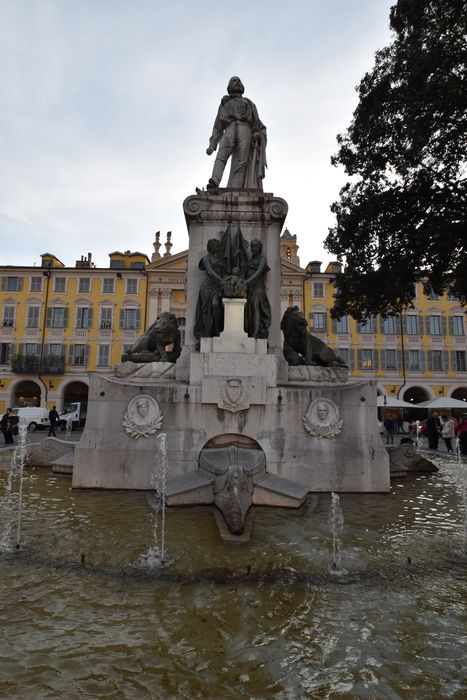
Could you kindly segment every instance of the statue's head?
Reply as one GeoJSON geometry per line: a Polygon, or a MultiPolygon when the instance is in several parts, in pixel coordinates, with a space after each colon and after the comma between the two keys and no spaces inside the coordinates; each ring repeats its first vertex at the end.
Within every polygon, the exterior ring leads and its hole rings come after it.
{"type": "Polygon", "coordinates": [[[253,239],[250,243],[250,249],[253,254],[260,254],[262,251],[262,242],[258,239],[253,239]]]}
{"type": "Polygon", "coordinates": [[[146,417],[149,411],[149,402],[146,398],[141,398],[137,400],[136,404],[136,408],[138,413],[142,418],[146,417]]]}
{"type": "Polygon", "coordinates": [[[217,253],[219,249],[219,245],[220,245],[218,240],[213,238],[214,239],[209,239],[207,245],[207,249],[208,253],[216,254],[217,253]]]}
{"type": "Polygon", "coordinates": [[[227,88],[228,95],[237,94],[243,95],[244,91],[244,87],[239,77],[234,75],[229,81],[227,88]]]}
{"type": "Polygon", "coordinates": [[[319,420],[323,422],[327,419],[329,412],[329,408],[327,404],[325,403],[319,403],[317,406],[317,412],[319,420]]]}

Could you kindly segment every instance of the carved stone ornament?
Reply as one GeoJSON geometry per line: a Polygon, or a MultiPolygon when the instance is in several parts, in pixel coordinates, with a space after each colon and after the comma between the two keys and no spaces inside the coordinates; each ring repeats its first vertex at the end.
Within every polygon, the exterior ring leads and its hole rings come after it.
{"type": "Polygon", "coordinates": [[[337,406],[331,400],[324,398],[319,398],[311,402],[308,408],[307,412],[303,418],[303,422],[305,429],[310,435],[319,439],[324,438],[331,438],[341,433],[343,421],[340,417],[337,406]]]}
{"type": "Polygon", "coordinates": [[[219,408],[232,412],[240,411],[249,408],[250,402],[249,404],[248,388],[242,379],[237,377],[227,379],[221,384],[220,391],[220,396],[218,404],[219,408]]]}
{"type": "Polygon", "coordinates": [[[157,401],[149,395],[141,394],[131,400],[124,415],[122,424],[126,432],[133,438],[137,439],[140,437],[148,438],[152,435],[161,427],[163,418],[157,401]]]}

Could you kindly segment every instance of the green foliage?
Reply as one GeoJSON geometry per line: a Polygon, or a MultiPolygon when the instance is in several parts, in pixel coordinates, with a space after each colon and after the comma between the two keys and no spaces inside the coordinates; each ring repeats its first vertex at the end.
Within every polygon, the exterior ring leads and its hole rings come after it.
{"type": "Polygon", "coordinates": [[[346,263],[345,271],[337,277],[337,290],[332,315],[336,318],[348,313],[357,318],[376,313],[391,314],[412,303],[414,283],[427,279],[427,285],[438,294],[449,288],[464,305],[467,301],[467,216],[466,156],[467,150],[467,0],[399,0],[391,10],[390,22],[395,38],[391,45],[377,52],[373,69],[364,76],[358,88],[359,102],[347,133],[338,136],[339,151],[332,159],[333,164],[343,166],[351,179],[340,191],[340,199],[330,207],[336,215],[336,226],[330,231],[325,243],[328,250],[346,263]]]}

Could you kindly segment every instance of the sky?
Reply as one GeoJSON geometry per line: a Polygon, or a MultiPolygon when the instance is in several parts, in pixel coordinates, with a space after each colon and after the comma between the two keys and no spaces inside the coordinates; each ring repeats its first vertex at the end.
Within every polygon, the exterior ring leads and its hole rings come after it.
{"type": "Polygon", "coordinates": [[[97,267],[109,267],[109,252],[130,250],[152,255],[155,231],[172,232],[173,254],[189,247],[182,202],[209,181],[215,156],[207,157],[206,151],[218,105],[231,75],[239,75],[268,132],[267,167],[264,190],[285,199],[290,207],[285,225],[298,239],[301,266],[318,259],[326,263],[333,259],[322,243],[334,221],[330,208],[346,178],[342,169],[332,166],[329,159],[337,151],[336,136],[348,128],[358,97],[355,89],[366,71],[372,69],[375,51],[390,43],[389,10],[395,0],[238,0],[234,2],[196,0],[0,0],[0,265],[40,265],[42,253],[53,253],[68,267],[90,251],[97,267]]]}

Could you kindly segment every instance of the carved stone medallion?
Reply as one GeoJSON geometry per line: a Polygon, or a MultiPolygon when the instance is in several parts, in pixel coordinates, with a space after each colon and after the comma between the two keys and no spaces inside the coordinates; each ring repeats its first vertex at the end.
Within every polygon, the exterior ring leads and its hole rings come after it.
{"type": "Polygon", "coordinates": [[[303,423],[306,431],[311,435],[319,439],[323,438],[333,438],[341,432],[344,421],[340,418],[339,411],[335,403],[329,399],[323,398],[319,398],[311,402],[303,419],[303,423]]]}
{"type": "Polygon", "coordinates": [[[137,439],[140,437],[148,437],[153,434],[161,427],[163,418],[158,403],[151,395],[141,394],[131,400],[124,415],[122,424],[126,432],[133,438],[137,439]]]}
{"type": "Polygon", "coordinates": [[[228,411],[235,412],[247,409],[249,406],[248,387],[241,378],[235,377],[233,378],[227,378],[221,385],[218,406],[223,409],[228,411]]]}

